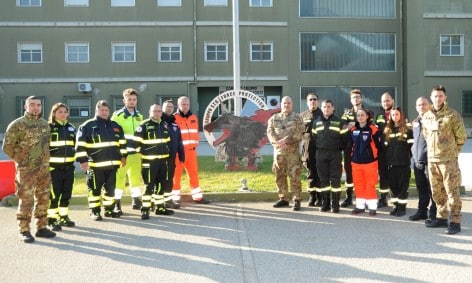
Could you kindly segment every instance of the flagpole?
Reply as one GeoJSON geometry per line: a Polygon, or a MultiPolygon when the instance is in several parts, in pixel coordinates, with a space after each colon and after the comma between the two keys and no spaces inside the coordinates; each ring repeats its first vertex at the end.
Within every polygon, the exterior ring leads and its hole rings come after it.
{"type": "MultiPolygon", "coordinates": [[[[232,4],[233,8],[232,10],[233,16],[233,90],[235,93],[239,93],[240,87],[240,64],[239,41],[239,0],[232,0],[232,4]]],[[[235,96],[234,101],[234,115],[240,116],[242,107],[242,103],[241,98],[235,96]]]]}

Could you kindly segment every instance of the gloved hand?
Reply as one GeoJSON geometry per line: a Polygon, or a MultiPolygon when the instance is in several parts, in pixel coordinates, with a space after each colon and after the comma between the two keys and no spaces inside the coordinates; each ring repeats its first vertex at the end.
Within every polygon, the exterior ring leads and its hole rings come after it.
{"type": "Polygon", "coordinates": [[[422,162],[415,162],[415,167],[420,170],[424,170],[425,168],[425,164],[422,162]]]}

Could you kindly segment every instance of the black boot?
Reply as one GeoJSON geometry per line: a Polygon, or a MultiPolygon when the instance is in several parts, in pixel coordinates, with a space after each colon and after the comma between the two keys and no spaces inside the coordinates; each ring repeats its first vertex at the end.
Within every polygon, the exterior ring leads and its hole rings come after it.
{"type": "Polygon", "coordinates": [[[139,197],[133,197],[132,200],[132,209],[136,210],[140,210],[142,206],[142,203],[139,197]]]}
{"type": "Polygon", "coordinates": [[[60,231],[62,230],[58,220],[55,218],[48,218],[48,226],[50,227],[51,231],[60,231]]]}
{"type": "Polygon", "coordinates": [[[121,199],[115,199],[115,206],[113,210],[113,215],[119,215],[115,217],[119,217],[124,214],[123,213],[121,207],[121,199]]]}
{"type": "Polygon", "coordinates": [[[314,205],[316,207],[321,207],[322,203],[322,197],[320,192],[317,192],[315,193],[316,197],[316,201],[314,205]]]}
{"type": "Polygon", "coordinates": [[[147,208],[142,208],[141,211],[141,219],[144,220],[148,220],[150,217],[149,209],[147,208]]]}
{"type": "Polygon", "coordinates": [[[329,211],[331,208],[331,202],[330,195],[330,191],[323,191],[322,193],[321,191],[322,201],[321,207],[320,211],[325,212],[329,211]]]}
{"type": "Polygon", "coordinates": [[[346,192],[346,197],[344,201],[342,202],[341,207],[345,208],[351,206],[353,204],[352,201],[353,191],[353,187],[347,187],[346,192]]]}
{"type": "Polygon", "coordinates": [[[340,206],[339,202],[340,200],[341,192],[332,192],[332,207],[331,212],[336,213],[338,213],[340,210],[340,206]]]}
{"type": "Polygon", "coordinates": [[[408,204],[404,203],[399,203],[398,206],[398,208],[396,212],[395,216],[400,217],[404,216],[406,213],[406,205],[408,204]]]}
{"type": "Polygon", "coordinates": [[[393,216],[396,215],[396,214],[398,210],[398,202],[393,202],[392,205],[393,203],[393,208],[392,210],[389,214],[393,216]]]}
{"type": "Polygon", "coordinates": [[[312,207],[316,206],[315,205],[316,200],[317,202],[316,193],[315,191],[310,191],[309,194],[310,196],[309,197],[308,206],[312,207]]]}
{"type": "Polygon", "coordinates": [[[424,220],[428,219],[428,209],[418,209],[416,213],[412,215],[409,216],[409,220],[411,221],[424,220]]]}
{"type": "Polygon", "coordinates": [[[380,200],[379,198],[377,207],[380,208],[384,207],[388,207],[388,203],[387,199],[388,193],[381,193],[380,200]]]}

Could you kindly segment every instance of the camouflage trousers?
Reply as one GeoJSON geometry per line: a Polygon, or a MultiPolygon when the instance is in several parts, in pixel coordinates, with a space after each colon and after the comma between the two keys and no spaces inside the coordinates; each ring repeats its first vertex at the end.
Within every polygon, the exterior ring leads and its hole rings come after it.
{"type": "Polygon", "coordinates": [[[445,162],[429,162],[428,166],[432,195],[437,207],[437,218],[447,219],[449,218],[448,207],[449,205],[450,215],[450,222],[461,223],[461,212],[462,204],[460,196],[461,174],[458,161],[456,160],[445,162]]]}
{"type": "Polygon", "coordinates": [[[277,187],[277,192],[280,199],[284,199],[286,200],[288,192],[288,185],[287,176],[290,180],[290,188],[293,195],[293,200],[301,200],[301,181],[300,176],[302,167],[300,159],[297,151],[293,152],[295,153],[277,154],[274,156],[274,160],[272,170],[275,175],[275,180],[277,187]]]}
{"type": "Polygon", "coordinates": [[[50,190],[51,178],[49,170],[49,164],[42,165],[44,166],[31,168],[27,167],[17,167],[16,177],[15,181],[16,185],[16,194],[19,199],[17,214],[17,218],[20,232],[30,231],[30,224],[33,213],[36,220],[36,224],[37,230],[47,227],[47,211],[50,199],[50,190]]]}

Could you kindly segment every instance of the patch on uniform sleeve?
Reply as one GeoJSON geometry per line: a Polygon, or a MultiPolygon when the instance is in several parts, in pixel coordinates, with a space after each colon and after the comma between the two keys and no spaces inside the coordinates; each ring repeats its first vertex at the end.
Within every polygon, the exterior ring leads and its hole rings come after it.
{"type": "Polygon", "coordinates": [[[113,128],[113,130],[115,133],[119,133],[122,131],[118,128],[113,128]]]}
{"type": "Polygon", "coordinates": [[[82,135],[82,129],[81,127],[78,131],[77,136],[78,137],[80,138],[82,135]]]}
{"type": "Polygon", "coordinates": [[[136,132],[140,132],[138,133],[142,132],[142,128],[140,125],[136,130],[136,132]]]}

